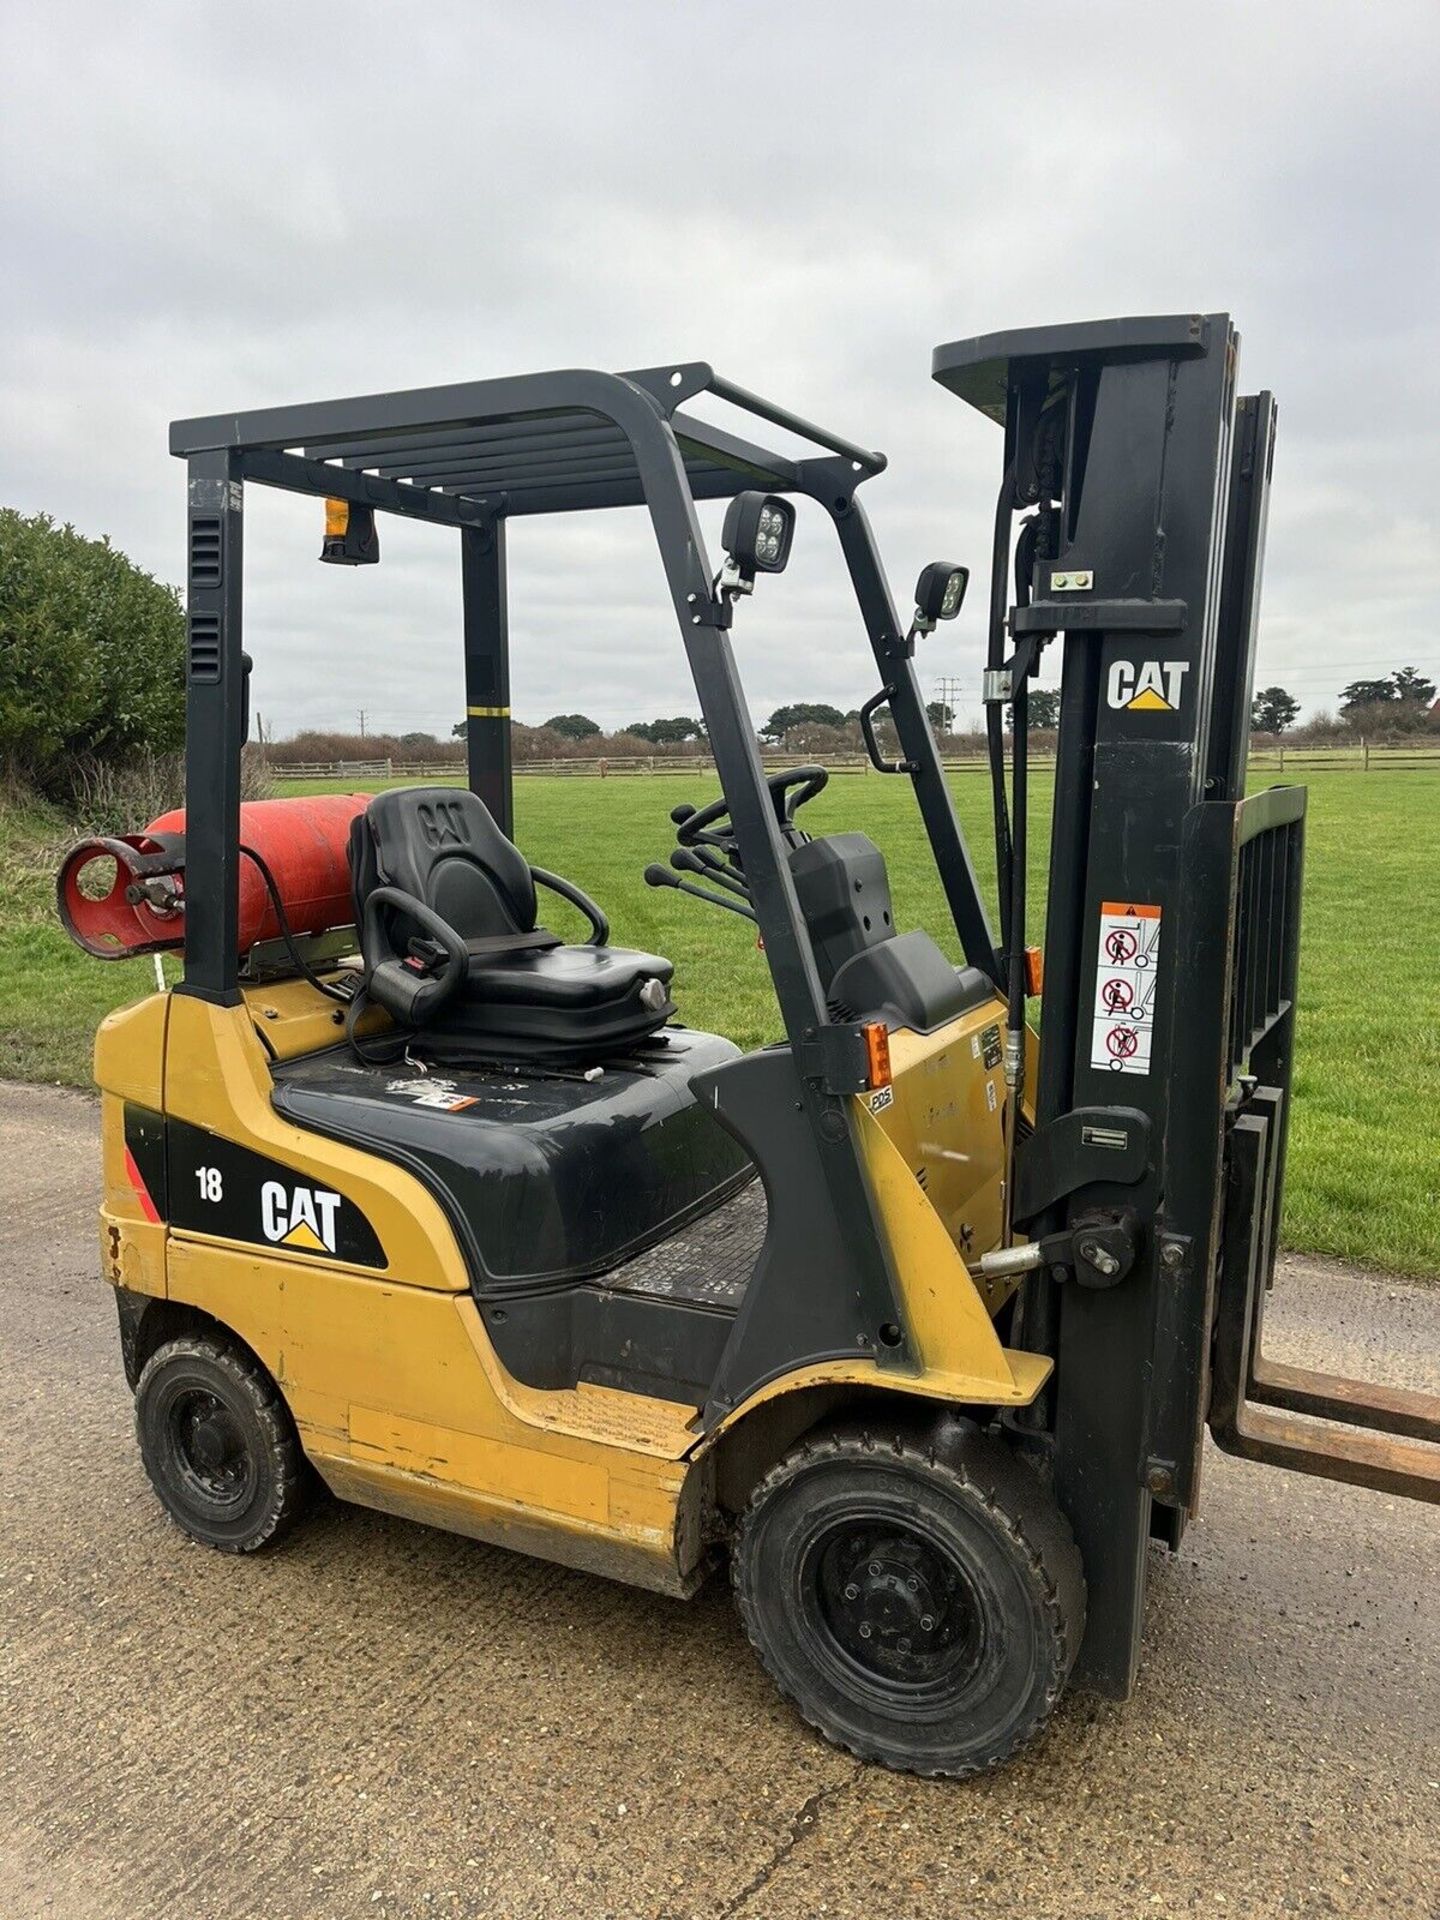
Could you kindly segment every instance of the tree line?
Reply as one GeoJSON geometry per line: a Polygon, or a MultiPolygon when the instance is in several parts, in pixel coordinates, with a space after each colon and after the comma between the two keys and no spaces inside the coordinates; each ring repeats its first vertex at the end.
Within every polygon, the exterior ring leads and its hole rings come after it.
{"type": "MultiPolygon", "coordinates": [[[[1378,742],[1394,737],[1433,733],[1440,738],[1440,710],[1437,706],[1437,684],[1413,666],[1405,666],[1386,676],[1353,681],[1341,691],[1338,721],[1327,712],[1318,712],[1300,732],[1308,740],[1318,742],[1354,734],[1378,742]]],[[[1256,692],[1252,704],[1252,731],[1279,737],[1292,729],[1300,711],[1300,702],[1278,684],[1256,692]]]]}
{"type": "MultiPolygon", "coordinates": [[[[98,772],[169,757],[166,779],[177,785],[184,724],[185,619],[179,592],[136,566],[105,539],[92,540],[48,517],[0,509],[0,776],[65,801],[92,792],[98,772]]],[[[1338,718],[1323,712],[1296,730],[1301,703],[1282,685],[1264,687],[1253,696],[1254,732],[1319,742],[1363,736],[1376,743],[1440,733],[1436,682],[1412,665],[1349,683],[1340,693],[1338,718]]],[[[690,754],[705,743],[704,721],[688,714],[637,721],[610,734],[584,712],[555,713],[539,726],[512,724],[512,749],[518,760],[612,756],[617,758],[690,754]]],[[[367,736],[311,729],[266,747],[271,766],[387,758],[417,764],[454,760],[465,721],[444,739],[425,731],[367,736]]],[[[818,755],[860,751],[859,711],[821,702],[792,702],[775,708],[758,732],[762,743],[818,755]]],[[[936,700],[926,709],[933,729],[955,750],[979,748],[979,733],[957,734],[953,708],[936,700]]],[[[1059,693],[1052,689],[1029,690],[1028,726],[1042,738],[1057,725],[1059,693]]],[[[882,713],[876,725],[883,745],[893,752],[893,730],[882,713]]]]}
{"type": "MultiPolygon", "coordinates": [[[[859,709],[843,710],[824,702],[795,702],[777,707],[758,731],[758,738],[769,744],[786,744],[793,735],[820,729],[838,731],[859,726],[859,709]]],[[[631,723],[618,732],[654,745],[673,745],[704,742],[706,735],[705,721],[690,716],[631,723]]],[[[603,728],[583,713],[558,714],[543,722],[541,728],[573,742],[603,737],[603,728]]],[[[1052,729],[1058,720],[1059,690],[1032,689],[1029,696],[1029,722],[1031,729],[1052,729]]],[[[938,734],[950,734],[956,715],[951,707],[935,700],[926,706],[927,717],[938,734]]],[[[467,723],[461,722],[452,731],[463,739],[467,723]]]]}
{"type": "MultiPolygon", "coordinates": [[[[1255,693],[1252,710],[1253,733],[1320,743],[1362,736],[1378,743],[1395,736],[1440,730],[1435,684],[1411,666],[1383,678],[1357,681],[1343,689],[1339,720],[1322,713],[1296,733],[1300,704],[1284,687],[1270,686],[1255,693]]],[[[705,750],[705,721],[693,716],[663,717],[608,731],[584,712],[555,713],[537,726],[512,721],[511,746],[516,761],[531,762],[578,757],[619,759],[682,756],[705,750]]],[[[269,747],[268,756],[276,766],[386,759],[415,764],[453,759],[456,741],[466,737],[467,722],[457,722],[448,741],[424,732],[366,736],[309,730],[269,747]]],[[[826,702],[792,702],[776,707],[756,732],[760,745],[822,756],[863,752],[858,709],[845,710],[826,702]]],[[[979,752],[984,744],[980,730],[956,731],[954,709],[941,701],[931,701],[925,711],[937,738],[954,752],[979,752]]],[[[1050,744],[1059,721],[1059,689],[1030,688],[1027,727],[1038,744],[1050,744]]],[[[882,709],[875,726],[883,751],[899,752],[892,723],[882,709]]]]}

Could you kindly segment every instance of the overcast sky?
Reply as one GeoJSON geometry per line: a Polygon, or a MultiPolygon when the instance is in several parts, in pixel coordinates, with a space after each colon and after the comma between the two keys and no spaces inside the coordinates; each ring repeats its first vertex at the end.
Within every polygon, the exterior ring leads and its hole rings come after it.
{"type": "MultiPolygon", "coordinates": [[[[695,358],[891,457],[865,494],[898,596],[932,556],[985,566],[1000,434],[929,380],[935,343],[990,330],[1150,311],[1230,310],[1242,332],[1241,390],[1274,389],[1281,408],[1259,670],[1316,709],[1352,678],[1413,662],[1440,679],[1440,239],[1440,7],[1435,0],[1227,6],[853,3],[601,4],[195,4],[5,0],[0,9],[0,502],[103,533],[166,580],[182,578],[184,469],[165,452],[171,418],[576,364],[620,369],[695,358]]],[[[278,734],[311,724],[448,731],[462,711],[457,542],[446,532],[385,522],[380,568],[320,568],[320,506],[250,488],[247,505],[247,643],[256,660],[256,703],[278,734]]],[[[638,514],[528,520],[511,529],[513,697],[519,719],[580,708],[605,725],[696,708],[652,540],[638,514]]],[[[798,697],[858,705],[874,679],[828,526],[803,510],[791,569],[743,609],[735,638],[754,713],[798,697]]],[[[958,674],[978,690],[984,592],[923,647],[922,679],[958,674]]]]}

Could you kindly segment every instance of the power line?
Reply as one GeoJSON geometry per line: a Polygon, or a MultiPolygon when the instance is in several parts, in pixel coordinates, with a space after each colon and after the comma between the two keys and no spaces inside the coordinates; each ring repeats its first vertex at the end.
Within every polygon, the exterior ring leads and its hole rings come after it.
{"type": "Polygon", "coordinates": [[[934,682],[936,701],[953,717],[957,715],[962,700],[968,698],[974,701],[975,689],[969,681],[958,676],[940,676],[934,682]]]}
{"type": "MultiPolygon", "coordinates": [[[[1292,665],[1257,666],[1257,671],[1288,673],[1297,677],[1308,677],[1332,675],[1367,667],[1377,669],[1382,663],[1373,655],[1334,661],[1323,660],[1318,662],[1292,665]]],[[[1419,667],[1440,666],[1440,655],[1411,655],[1402,660],[1401,664],[1419,667]]]]}

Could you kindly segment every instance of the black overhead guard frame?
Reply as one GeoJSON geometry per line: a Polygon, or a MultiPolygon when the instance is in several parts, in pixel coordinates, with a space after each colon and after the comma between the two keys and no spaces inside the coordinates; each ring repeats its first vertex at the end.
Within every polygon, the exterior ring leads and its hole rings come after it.
{"type": "Polygon", "coordinates": [[[620,374],[570,370],[189,420],[172,425],[169,448],[189,466],[188,834],[190,858],[184,991],[222,1001],[237,995],[236,909],[239,767],[245,711],[241,589],[243,490],[247,481],[352,502],[460,531],[470,782],[507,832],[512,829],[505,523],[516,516],[642,505],[649,513],[720,779],[745,854],[746,872],[787,1032],[803,1070],[839,1092],[856,1082],[855,1036],[829,1019],[764,777],[727,630],[729,610],[717,591],[695,504],[753,489],[811,496],[833,520],[966,960],[999,978],[994,941],[926,716],[906,628],[900,624],[857,487],[884,469],[885,459],[690,362],[620,374]],[[794,456],[742,438],[684,409],[707,393],[819,450],[794,456]]]}
{"type": "Polygon", "coordinates": [[[171,451],[189,463],[186,950],[181,992],[228,1005],[239,1000],[237,945],[240,762],[246,724],[241,584],[244,484],[251,481],[429,521],[460,531],[470,785],[511,832],[505,529],[513,516],[639,505],[650,516],[790,1047],[760,1054],[722,1117],[769,1163],[791,1168],[792,1217],[805,1244],[788,1250],[819,1273],[808,1298],[785,1286],[752,1286],[705,1413],[712,1422],[777,1365],[866,1348],[882,1368],[911,1371],[920,1363],[900,1305],[897,1278],[863,1177],[856,1120],[848,1096],[870,1084],[865,1034],[855,1020],[831,1019],[727,632],[733,611],[707,555],[695,503],[752,490],[811,496],[833,521],[966,960],[998,980],[999,961],[913,669],[913,638],[899,622],[857,487],[884,468],[884,458],[717,377],[707,364],[689,363],[623,374],[565,371],[182,422],[171,428],[171,451]],[[743,439],[681,409],[707,393],[818,450],[795,457],[743,439]]]}

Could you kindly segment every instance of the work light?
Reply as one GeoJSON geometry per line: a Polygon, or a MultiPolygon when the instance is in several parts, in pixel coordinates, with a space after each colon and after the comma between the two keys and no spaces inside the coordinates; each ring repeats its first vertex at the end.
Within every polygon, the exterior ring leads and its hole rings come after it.
{"type": "Polygon", "coordinates": [[[722,545],[741,580],[749,585],[757,571],[777,573],[783,570],[788,560],[795,518],[793,505],[781,498],[756,491],[747,491],[734,497],[727,510],[722,533],[722,545]]]}
{"type": "Polygon", "coordinates": [[[325,532],[320,558],[323,562],[346,565],[376,564],[379,560],[379,545],[373,508],[336,498],[326,498],[325,532]]]}
{"type": "Polygon", "coordinates": [[[932,562],[922,570],[917,583],[915,597],[915,627],[921,632],[931,632],[939,620],[951,620],[957,616],[962,607],[968,582],[969,569],[946,562],[932,562]]]}

